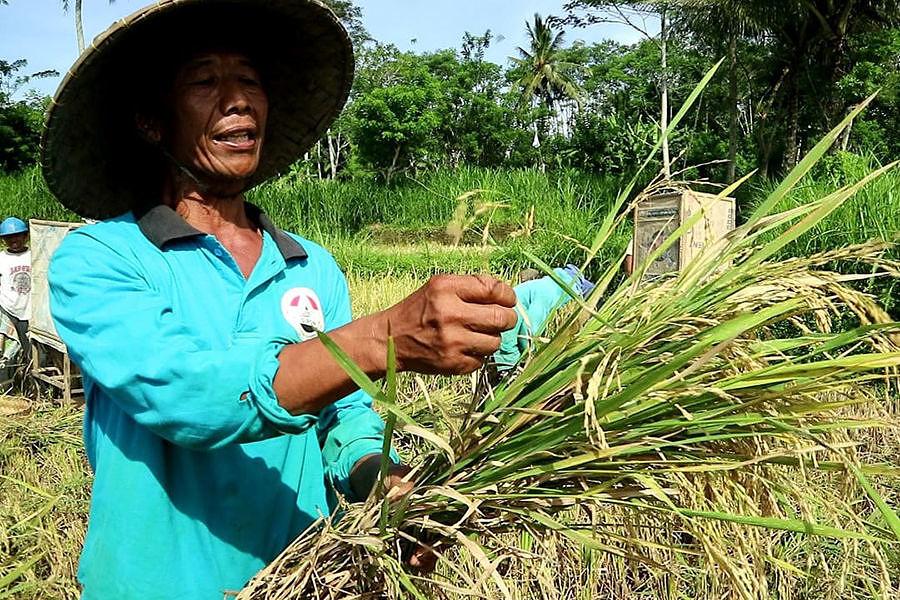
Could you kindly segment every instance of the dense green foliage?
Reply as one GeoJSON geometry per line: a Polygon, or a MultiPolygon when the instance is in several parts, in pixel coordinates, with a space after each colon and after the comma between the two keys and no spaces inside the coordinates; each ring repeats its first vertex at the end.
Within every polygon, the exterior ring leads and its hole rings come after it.
{"type": "Polygon", "coordinates": [[[0,172],[10,172],[17,171],[37,161],[44,107],[46,100],[34,94],[30,94],[23,100],[13,100],[13,94],[32,79],[56,74],[51,71],[25,75],[21,73],[27,66],[27,61],[21,59],[11,62],[0,60],[0,172]]]}
{"type": "MultiPolygon", "coordinates": [[[[680,104],[710,65],[725,57],[725,66],[705,91],[690,119],[670,142],[675,171],[689,167],[688,176],[722,181],[731,177],[726,161],[733,160],[737,176],[758,168],[764,176],[777,176],[866,95],[880,89],[879,97],[839,144],[844,149],[889,160],[900,154],[900,10],[893,1],[788,1],[775,10],[770,2],[677,0],[634,2],[569,1],[561,15],[523,22],[520,56],[504,65],[485,60],[495,36],[464,33],[460,48],[421,53],[405,52],[371,39],[364,27],[364,15],[351,0],[330,0],[356,43],[358,69],[348,109],[326,135],[296,167],[296,171],[316,178],[376,177],[388,181],[404,173],[419,177],[424,171],[464,165],[497,168],[578,169],[621,176],[633,172],[659,131],[661,90],[665,81],[671,111],[680,104]],[[651,16],[647,37],[632,46],[609,41],[588,45],[576,40],[583,28],[639,11],[651,16]],[[666,40],[667,68],[661,69],[661,38],[653,29],[652,15],[665,8],[672,27],[666,40]]],[[[0,63],[0,169],[9,172],[35,162],[41,99],[11,101],[12,91],[28,82],[21,75],[22,61],[0,63]]]]}
{"type": "Polygon", "coordinates": [[[657,69],[656,81],[666,80],[675,86],[697,59],[727,57],[727,85],[707,97],[708,107],[717,109],[707,115],[703,131],[720,143],[730,143],[729,158],[746,161],[767,173],[793,166],[806,151],[870,92],[879,87],[885,92],[857,129],[856,135],[843,140],[842,146],[877,151],[881,158],[897,155],[897,138],[893,124],[899,109],[896,100],[900,5],[892,0],[789,0],[775,3],[765,0],[648,0],[633,2],[617,0],[568,0],[565,5],[567,16],[560,22],[585,28],[599,22],[616,21],[637,25],[647,16],[665,18],[670,26],[665,40],[658,36],[652,41],[657,50],[667,46],[671,55],[668,69],[657,69]]]}
{"type": "MultiPolygon", "coordinates": [[[[526,250],[552,264],[583,261],[586,249],[624,182],[615,176],[590,175],[574,170],[542,173],[533,169],[508,170],[465,167],[430,171],[415,179],[403,177],[388,185],[361,178],[339,181],[311,179],[295,172],[253,189],[249,199],[262,207],[281,226],[325,245],[344,267],[358,273],[413,272],[419,273],[488,271],[510,273],[527,264],[526,250]],[[460,249],[451,248],[453,239],[445,231],[464,201],[470,205],[491,207],[468,221],[460,249]]],[[[891,240],[900,233],[900,172],[893,171],[867,187],[809,233],[781,251],[782,257],[808,254],[874,239],[891,240]]],[[[0,176],[0,214],[56,220],[78,220],[51,197],[37,168],[32,168],[16,175],[0,176]]],[[[783,208],[820,198],[842,185],[859,180],[875,166],[874,159],[840,152],[827,158],[786,200],[783,208]]],[[[620,230],[602,250],[594,267],[600,270],[619,257],[631,235],[627,227],[620,230]]],[[[739,222],[774,186],[764,180],[757,180],[740,199],[744,209],[739,216],[739,222]]],[[[900,310],[900,297],[894,281],[888,288],[875,281],[869,288],[892,310],[900,310]]]]}

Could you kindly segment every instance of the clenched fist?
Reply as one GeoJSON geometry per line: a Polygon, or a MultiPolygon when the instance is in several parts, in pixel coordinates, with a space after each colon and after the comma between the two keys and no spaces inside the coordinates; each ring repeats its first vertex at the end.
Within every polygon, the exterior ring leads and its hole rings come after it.
{"type": "Polygon", "coordinates": [[[511,287],[489,276],[466,276],[440,275],[432,278],[427,284],[399,303],[378,315],[385,328],[394,339],[399,370],[431,374],[453,375],[470,373],[481,367],[485,359],[499,349],[501,332],[515,327],[517,321],[515,293],[511,287]]]}

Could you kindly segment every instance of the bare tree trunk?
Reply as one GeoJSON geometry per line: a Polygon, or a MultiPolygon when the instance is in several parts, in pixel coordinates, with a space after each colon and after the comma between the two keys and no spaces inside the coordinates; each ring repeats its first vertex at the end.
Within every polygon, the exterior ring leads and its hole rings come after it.
{"type": "MultiPolygon", "coordinates": [[[[838,146],[841,151],[847,151],[849,146],[850,141],[853,122],[851,121],[844,130],[841,134],[838,146]]],[[[851,112],[857,108],[857,105],[853,105],[848,109],[848,113],[851,112]]]]}
{"type": "Polygon", "coordinates": [[[339,131],[336,138],[335,143],[335,160],[334,167],[333,178],[336,179],[340,166],[343,153],[342,147],[344,142],[342,133],[339,131]]]}
{"type": "Polygon", "coordinates": [[[79,55],[84,51],[85,47],[82,16],[82,0],[75,0],[74,8],[75,24],[77,42],[79,55]]]}
{"type": "Polygon", "coordinates": [[[533,140],[532,145],[538,152],[539,164],[539,168],[541,172],[545,172],[545,164],[543,158],[542,150],[542,146],[539,133],[539,119],[536,119],[533,124],[534,130],[534,136],[533,140]]]}
{"type": "Polygon", "coordinates": [[[789,90],[789,96],[788,103],[789,107],[788,120],[788,132],[785,150],[785,168],[789,170],[796,166],[799,152],[799,86],[798,77],[794,73],[789,90]]]}
{"type": "Polygon", "coordinates": [[[398,162],[399,157],[401,150],[401,145],[398,144],[395,150],[391,165],[390,165],[386,174],[386,184],[390,184],[398,162]]]}
{"type": "Polygon", "coordinates": [[[736,164],[737,144],[738,122],[738,96],[737,73],[737,35],[736,31],[732,31],[729,46],[729,107],[730,111],[729,126],[729,146],[727,180],[728,184],[734,182],[736,178],[736,164]]]}
{"type": "Polygon", "coordinates": [[[337,164],[337,152],[334,145],[334,140],[330,128],[326,133],[326,142],[328,150],[329,160],[329,171],[331,180],[336,178],[337,164]]]}
{"type": "MultiPolygon", "coordinates": [[[[667,56],[667,10],[664,5],[660,11],[661,28],[660,32],[661,66],[662,71],[661,76],[662,91],[661,106],[661,116],[660,127],[664,134],[668,128],[669,118],[667,56]]],[[[668,135],[663,139],[662,148],[663,172],[666,179],[671,178],[671,170],[669,148],[668,135]]]]}
{"type": "Polygon", "coordinates": [[[323,179],[322,158],[321,139],[316,142],[316,153],[315,151],[316,159],[316,167],[318,179],[323,179]]]}

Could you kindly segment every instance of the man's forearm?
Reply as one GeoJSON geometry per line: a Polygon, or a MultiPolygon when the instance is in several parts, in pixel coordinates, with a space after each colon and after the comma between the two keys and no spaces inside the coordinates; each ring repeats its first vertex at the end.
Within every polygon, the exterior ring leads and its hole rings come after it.
{"type": "MultiPolygon", "coordinates": [[[[388,332],[395,339],[398,370],[432,374],[467,374],[481,367],[485,357],[493,354],[499,346],[501,332],[514,327],[517,321],[515,292],[508,286],[486,276],[443,276],[435,276],[421,288],[397,304],[381,312],[359,319],[328,333],[332,340],[372,379],[382,378],[386,370],[388,332]]],[[[280,405],[293,414],[313,414],[358,388],[318,339],[284,347],[279,356],[280,365],[273,384],[280,405]]]]}
{"type": "MultiPolygon", "coordinates": [[[[293,414],[315,414],[325,407],[359,389],[319,339],[304,342],[286,346],[279,355],[280,366],[272,383],[280,405],[293,414]]],[[[381,313],[377,313],[352,322],[327,334],[371,379],[380,379],[386,372],[387,336],[381,313]]]]}

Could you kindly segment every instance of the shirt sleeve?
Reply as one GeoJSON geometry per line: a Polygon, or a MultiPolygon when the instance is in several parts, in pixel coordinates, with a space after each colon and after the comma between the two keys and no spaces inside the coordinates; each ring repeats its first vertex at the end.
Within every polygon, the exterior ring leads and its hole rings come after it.
{"type": "MultiPolygon", "coordinates": [[[[349,484],[350,471],[360,459],[368,455],[382,453],[384,440],[384,421],[372,407],[372,398],[364,392],[359,390],[328,406],[321,411],[317,425],[317,430],[323,453],[325,475],[332,486],[352,501],[361,501],[365,498],[355,498],[349,484]]],[[[326,322],[328,330],[340,327],[351,321],[350,299],[346,280],[336,263],[330,258],[335,274],[330,296],[331,301],[326,308],[326,322]]],[[[396,452],[392,447],[391,458],[395,462],[401,462],[396,452]]]]}
{"type": "MultiPolygon", "coordinates": [[[[517,364],[522,354],[528,350],[533,336],[538,335],[542,332],[554,310],[566,304],[570,298],[562,288],[549,276],[522,283],[514,287],[517,300],[516,310],[518,319],[516,325],[511,329],[501,333],[501,346],[494,355],[494,360],[500,370],[505,370],[517,364]]],[[[555,273],[570,286],[574,280],[572,274],[561,268],[556,268],[555,273]]]]}
{"type": "Polygon", "coordinates": [[[49,268],[51,311],[58,333],[86,377],[138,423],[174,444],[198,450],[210,450],[230,444],[256,441],[284,433],[300,433],[315,425],[317,417],[313,415],[292,416],[278,404],[271,385],[278,367],[277,355],[284,345],[252,336],[235,336],[227,349],[211,349],[172,313],[171,302],[149,282],[136,258],[128,256],[81,230],[68,235],[55,254],[49,268]]]}

